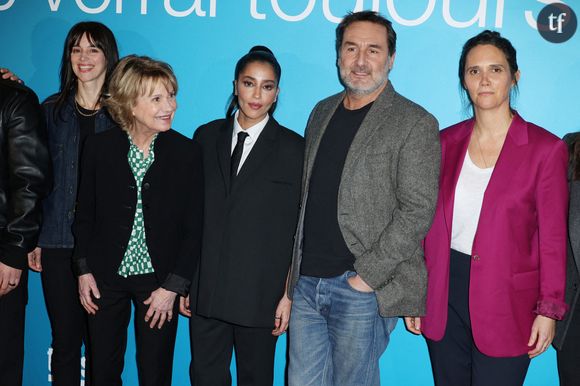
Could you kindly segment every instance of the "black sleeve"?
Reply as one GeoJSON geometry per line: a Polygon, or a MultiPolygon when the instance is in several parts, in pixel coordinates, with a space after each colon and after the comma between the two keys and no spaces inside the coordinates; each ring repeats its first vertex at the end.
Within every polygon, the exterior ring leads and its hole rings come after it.
{"type": "Polygon", "coordinates": [[[188,293],[195,269],[200,259],[203,222],[204,184],[201,147],[197,141],[191,141],[191,150],[188,165],[189,174],[184,177],[184,190],[188,192],[187,199],[184,205],[184,216],[183,220],[184,228],[182,244],[181,244],[173,271],[167,277],[161,287],[184,296],[188,293]]]}
{"type": "Polygon", "coordinates": [[[27,253],[33,249],[36,245],[41,223],[41,202],[49,193],[52,187],[52,170],[47,145],[47,134],[37,96],[30,90],[21,90],[12,98],[6,101],[3,107],[5,112],[1,126],[6,139],[6,155],[2,162],[6,162],[7,177],[6,192],[6,227],[0,230],[0,262],[15,268],[22,269],[27,268],[27,253]]]}
{"type": "Polygon", "coordinates": [[[79,276],[91,272],[87,262],[89,243],[93,231],[96,218],[95,208],[96,204],[96,157],[97,153],[96,148],[96,137],[90,136],[86,141],[83,151],[81,162],[81,175],[77,198],[77,203],[74,222],[73,223],[73,233],[75,237],[75,246],[73,254],[73,269],[76,275],[79,276]]]}

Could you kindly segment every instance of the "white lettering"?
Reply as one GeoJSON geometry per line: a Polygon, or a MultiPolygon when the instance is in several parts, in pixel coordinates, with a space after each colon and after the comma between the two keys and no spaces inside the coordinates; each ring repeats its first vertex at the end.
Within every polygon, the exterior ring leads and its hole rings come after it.
{"type": "MultiPolygon", "coordinates": [[[[189,15],[194,11],[196,12],[196,15],[202,17],[206,16],[206,11],[202,10],[201,5],[201,0],[195,0],[192,6],[188,9],[184,11],[177,11],[171,7],[171,0],[164,0],[164,6],[166,10],[171,16],[178,17],[185,17],[189,15]]],[[[216,17],[216,0],[210,0],[210,17],[216,17]]]]}
{"type": "MultiPolygon", "coordinates": [[[[531,10],[525,10],[524,14],[526,21],[530,27],[537,30],[538,29],[537,24],[537,20],[534,16],[531,10]]],[[[566,4],[562,1],[558,0],[536,0],[540,3],[547,5],[555,3],[566,4]]]]}
{"type": "MultiPolygon", "coordinates": [[[[333,15],[330,9],[330,0],[323,0],[323,13],[326,19],[334,23],[340,23],[342,19],[342,17],[337,17],[333,15]]],[[[362,10],[363,10],[364,4],[364,0],[356,0],[356,3],[354,8],[353,9],[354,12],[358,12],[362,10]]],[[[377,5],[378,7],[378,0],[373,0],[373,6],[377,5]]]]}
{"type": "Polygon", "coordinates": [[[282,19],[286,21],[295,22],[303,20],[310,15],[314,7],[316,0],[308,0],[308,4],[304,11],[298,15],[294,16],[289,15],[283,12],[280,7],[278,1],[280,0],[271,0],[273,9],[278,16],[282,19]]]}
{"type": "Polygon", "coordinates": [[[79,8],[84,12],[90,14],[95,14],[103,12],[108,6],[110,2],[110,0],[103,0],[103,3],[99,6],[95,8],[91,8],[86,6],[83,1],[84,0],[76,0],[76,2],[79,8]]]}
{"type": "Polygon", "coordinates": [[[425,22],[432,14],[435,7],[436,0],[430,0],[424,13],[418,18],[413,20],[411,19],[405,19],[400,16],[396,10],[394,4],[394,0],[387,0],[387,8],[389,13],[393,19],[393,20],[402,25],[409,26],[416,26],[421,24],[425,22]]]}
{"type": "Polygon", "coordinates": [[[8,0],[6,4],[0,5],[0,11],[3,11],[8,9],[11,8],[15,1],[16,0],[8,0]]]}
{"type": "Polygon", "coordinates": [[[251,0],[250,7],[250,12],[252,17],[256,19],[262,20],[266,19],[266,14],[262,13],[259,13],[257,9],[257,0],[251,0]]]}
{"type": "Polygon", "coordinates": [[[16,0],[8,0],[6,4],[0,5],[0,11],[3,11],[8,9],[11,8],[15,1],[16,0]]]}
{"type": "Polygon", "coordinates": [[[504,0],[497,0],[496,14],[495,25],[496,28],[502,28],[503,24],[504,4],[504,0]]]}
{"type": "Polygon", "coordinates": [[[445,21],[451,26],[457,28],[466,28],[474,24],[479,20],[478,26],[485,27],[486,10],[487,4],[487,0],[480,0],[480,5],[478,10],[475,16],[470,20],[464,22],[460,22],[453,19],[450,12],[450,0],[443,0],[443,16],[445,21]]]}
{"type": "Polygon", "coordinates": [[[549,30],[552,31],[557,31],[558,35],[562,33],[562,26],[564,21],[564,17],[568,14],[564,13],[562,13],[557,16],[553,15],[555,14],[551,14],[548,16],[549,22],[549,30]],[[554,21],[557,21],[557,28],[554,24],[554,21]]]}
{"type": "Polygon", "coordinates": [[[49,6],[51,11],[54,12],[58,11],[60,4],[61,0],[48,0],[49,6]]]}

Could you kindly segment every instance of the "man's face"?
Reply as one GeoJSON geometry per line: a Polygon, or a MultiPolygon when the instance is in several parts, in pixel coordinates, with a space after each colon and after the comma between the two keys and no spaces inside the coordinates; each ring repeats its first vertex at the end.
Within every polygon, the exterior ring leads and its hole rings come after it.
{"type": "Polygon", "coordinates": [[[394,55],[389,56],[386,27],[375,23],[364,21],[359,21],[353,23],[346,28],[339,54],[338,63],[341,79],[348,92],[363,96],[380,93],[388,81],[388,74],[394,62],[394,55]]]}

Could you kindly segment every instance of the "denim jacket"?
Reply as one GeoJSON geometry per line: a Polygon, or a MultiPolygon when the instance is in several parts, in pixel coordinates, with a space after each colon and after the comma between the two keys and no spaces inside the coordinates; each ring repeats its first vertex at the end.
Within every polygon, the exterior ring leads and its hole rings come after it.
{"type": "MultiPolygon", "coordinates": [[[[47,126],[49,139],[49,148],[53,165],[54,181],[54,187],[52,192],[43,202],[43,222],[39,239],[38,246],[42,248],[74,248],[74,240],[71,228],[73,222],[77,195],[79,159],[79,140],[80,132],[78,115],[74,103],[74,92],[62,107],[62,112],[54,115],[58,93],[49,97],[42,103],[43,111],[47,126]]],[[[108,114],[103,109],[96,114],[95,129],[96,133],[104,131],[112,127],[114,123],[108,114]]]]}

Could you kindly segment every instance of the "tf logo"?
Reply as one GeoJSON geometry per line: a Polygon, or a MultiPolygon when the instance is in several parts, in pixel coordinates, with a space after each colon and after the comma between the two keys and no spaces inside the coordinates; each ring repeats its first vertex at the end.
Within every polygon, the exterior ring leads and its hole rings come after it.
{"type": "Polygon", "coordinates": [[[577,19],[573,10],[567,5],[561,2],[557,1],[549,4],[542,9],[538,16],[537,22],[538,30],[541,36],[546,40],[553,43],[562,43],[570,39],[574,34],[577,28],[577,19]]]}

